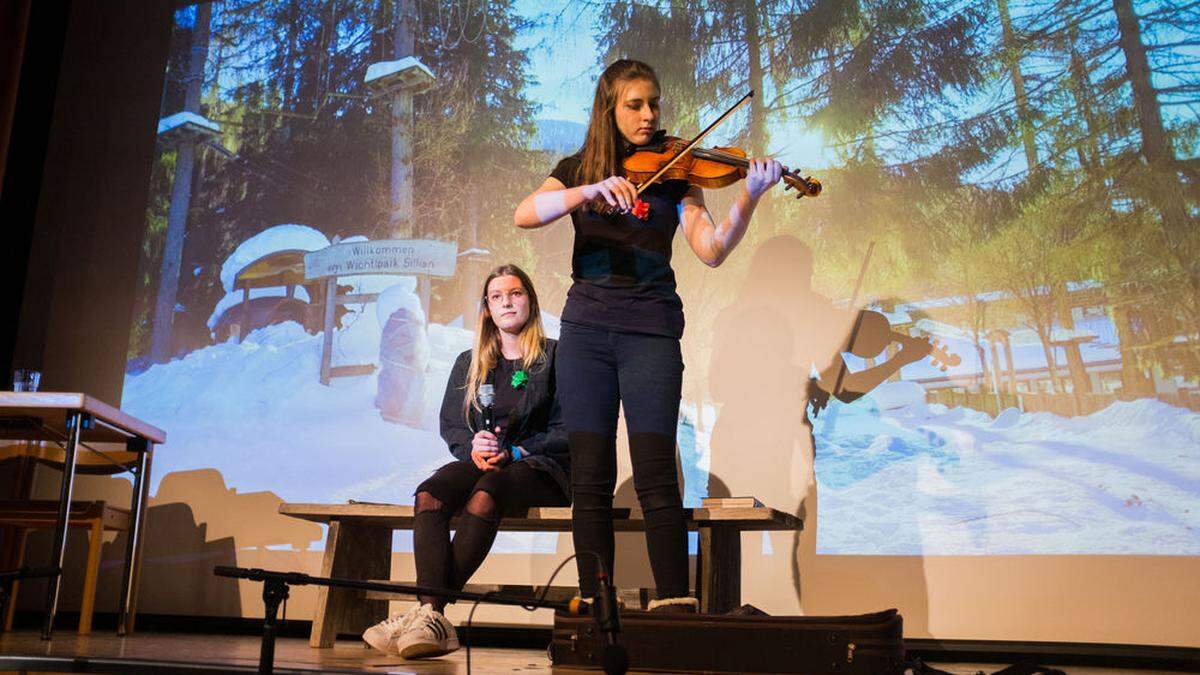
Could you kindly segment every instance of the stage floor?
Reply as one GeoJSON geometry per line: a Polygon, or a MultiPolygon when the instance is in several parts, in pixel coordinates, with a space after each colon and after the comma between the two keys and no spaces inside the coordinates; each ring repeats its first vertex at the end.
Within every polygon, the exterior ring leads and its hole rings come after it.
{"type": "MultiPolygon", "coordinates": [[[[0,675],[69,672],[129,673],[140,672],[219,672],[222,668],[253,673],[259,661],[260,638],[253,636],[202,635],[147,632],[122,639],[103,631],[84,638],[64,630],[49,641],[42,641],[36,630],[0,634],[0,675]],[[32,657],[19,664],[12,660],[20,657],[32,657]],[[63,659],[60,666],[45,659],[63,659]],[[80,658],[88,663],[80,670],[80,658]]],[[[332,649],[311,649],[304,638],[279,638],[276,643],[275,668],[282,673],[311,672],[358,673],[405,673],[443,675],[466,673],[466,652],[462,650],[444,658],[412,662],[378,653],[361,642],[341,640],[332,649]]],[[[490,648],[471,649],[473,673],[593,673],[598,672],[551,668],[545,650],[490,648]]],[[[1164,671],[1095,668],[1067,666],[1060,668],[1070,675],[1169,675],[1164,671]]],[[[1000,669],[1002,664],[933,664],[942,669],[961,675],[974,675],[980,671],[990,673],[1000,669]]]]}

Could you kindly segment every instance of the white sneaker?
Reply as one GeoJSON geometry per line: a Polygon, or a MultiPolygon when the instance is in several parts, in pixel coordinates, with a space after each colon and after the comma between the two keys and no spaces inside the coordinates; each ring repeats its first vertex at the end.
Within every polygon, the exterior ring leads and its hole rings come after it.
{"type": "Polygon", "coordinates": [[[454,627],[443,614],[427,603],[419,607],[413,619],[401,628],[395,641],[397,651],[401,657],[407,660],[441,656],[458,650],[460,646],[454,627]]]}
{"type": "Polygon", "coordinates": [[[394,614],[387,619],[368,628],[362,635],[363,640],[375,649],[388,654],[397,654],[396,640],[399,636],[415,619],[419,613],[420,605],[416,605],[406,612],[394,614]]]}

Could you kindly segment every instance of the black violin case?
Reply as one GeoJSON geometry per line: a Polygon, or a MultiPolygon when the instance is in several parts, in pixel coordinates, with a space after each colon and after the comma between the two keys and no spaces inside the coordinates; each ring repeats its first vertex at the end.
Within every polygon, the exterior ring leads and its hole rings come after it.
{"type": "MultiPolygon", "coordinates": [[[[618,643],[627,653],[629,670],[698,673],[801,673],[809,675],[901,675],[905,666],[901,616],[894,608],[881,612],[855,616],[819,617],[815,616],[711,615],[621,612],[618,643]]],[[[550,654],[554,667],[603,669],[608,639],[600,633],[594,617],[557,613],[555,617],[550,654]]]]}

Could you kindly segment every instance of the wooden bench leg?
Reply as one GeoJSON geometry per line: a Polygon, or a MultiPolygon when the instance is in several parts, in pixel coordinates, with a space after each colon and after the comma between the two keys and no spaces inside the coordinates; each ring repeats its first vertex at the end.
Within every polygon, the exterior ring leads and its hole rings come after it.
{"type": "MultiPolygon", "coordinates": [[[[390,578],[390,566],[392,530],[388,527],[333,520],[329,525],[325,551],[320,575],[345,579],[374,580],[390,578]]],[[[316,648],[332,647],[339,632],[360,632],[373,623],[387,617],[387,600],[363,600],[355,590],[318,586],[316,604],[309,646],[316,648]]]]}
{"type": "Polygon", "coordinates": [[[717,525],[699,528],[699,537],[696,584],[701,614],[724,614],[741,605],[741,531],[735,528],[717,525]]]}
{"type": "Polygon", "coordinates": [[[89,635],[91,631],[100,563],[103,544],[103,523],[101,519],[90,520],[89,529],[89,538],[87,562],[85,573],[78,632],[79,635],[89,635]]]}

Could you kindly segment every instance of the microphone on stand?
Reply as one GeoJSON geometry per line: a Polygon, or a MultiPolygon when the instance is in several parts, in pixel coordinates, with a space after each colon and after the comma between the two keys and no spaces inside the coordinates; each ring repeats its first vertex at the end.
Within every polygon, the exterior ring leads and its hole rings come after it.
{"type": "Polygon", "coordinates": [[[619,642],[618,637],[620,632],[619,611],[616,589],[611,584],[607,575],[603,572],[597,572],[598,587],[596,596],[589,601],[578,596],[571,600],[565,611],[569,614],[577,616],[591,615],[605,640],[602,661],[603,672],[607,675],[624,675],[629,670],[629,656],[627,651],[619,642]]]}
{"type": "Polygon", "coordinates": [[[625,675],[629,666],[628,652],[618,643],[618,636],[620,632],[619,611],[616,595],[616,590],[609,582],[607,575],[602,571],[597,574],[598,592],[593,605],[596,620],[601,633],[607,638],[603,658],[603,669],[606,675],[625,675]]]}

